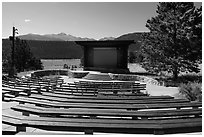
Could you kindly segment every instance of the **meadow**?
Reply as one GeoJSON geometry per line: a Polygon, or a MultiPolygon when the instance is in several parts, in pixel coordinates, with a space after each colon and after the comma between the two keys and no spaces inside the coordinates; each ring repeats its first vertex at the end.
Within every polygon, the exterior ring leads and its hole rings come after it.
{"type": "Polygon", "coordinates": [[[80,67],[80,59],[41,59],[41,61],[43,65],[45,70],[50,69],[63,69],[65,63],[66,64],[69,66],[74,65],[78,67],[80,67]]]}
{"type": "MultiPolygon", "coordinates": [[[[65,63],[66,64],[69,66],[74,65],[72,66],[77,66],[77,70],[81,70],[83,69],[79,67],[81,66],[80,63],[81,65],[80,59],[41,59],[41,61],[43,64],[45,70],[48,69],[63,69],[65,63]]],[[[131,73],[132,72],[138,72],[145,73],[146,71],[145,69],[141,67],[138,63],[128,63],[128,67],[131,73]]]]}

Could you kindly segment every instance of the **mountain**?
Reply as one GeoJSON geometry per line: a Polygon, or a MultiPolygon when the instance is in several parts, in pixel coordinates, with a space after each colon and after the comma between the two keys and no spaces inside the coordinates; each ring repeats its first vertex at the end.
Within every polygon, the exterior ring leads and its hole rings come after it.
{"type": "Polygon", "coordinates": [[[70,35],[65,34],[67,33],[61,33],[57,34],[49,34],[43,35],[50,38],[56,38],[60,39],[64,41],[92,41],[96,39],[86,38],[77,37],[70,35]]]}
{"type": "Polygon", "coordinates": [[[101,41],[112,40],[116,40],[115,39],[114,37],[105,37],[98,40],[101,41]]]}
{"type": "MultiPolygon", "coordinates": [[[[83,50],[81,46],[77,45],[74,41],[87,40],[94,40],[94,39],[75,37],[64,33],[61,33],[57,34],[51,34],[43,35],[31,34],[18,36],[22,39],[28,40],[27,41],[27,42],[31,50],[35,57],[37,57],[41,59],[64,59],[77,58],[81,58],[83,55],[83,50]]],[[[137,55],[141,54],[140,53],[141,41],[141,37],[142,33],[128,33],[130,34],[125,34],[116,38],[110,37],[106,37],[99,40],[134,40],[135,42],[136,43],[130,45],[129,48],[129,52],[136,52],[137,55]]],[[[10,53],[11,47],[11,41],[8,40],[10,39],[3,39],[2,42],[2,54],[6,55],[10,53]]]]}
{"type": "MultiPolygon", "coordinates": [[[[26,40],[30,40],[47,41],[95,41],[95,39],[91,38],[84,38],[78,37],[68,34],[61,32],[63,33],[55,34],[47,34],[43,35],[35,34],[31,34],[31,33],[26,35],[22,35],[18,36],[20,38],[26,40]]],[[[141,41],[141,34],[143,33],[128,33],[130,34],[125,34],[116,38],[112,37],[106,37],[99,39],[100,41],[113,40],[133,40],[138,43],[141,41]]]]}
{"type": "Polygon", "coordinates": [[[141,36],[144,32],[138,32],[134,33],[130,33],[122,35],[116,38],[115,40],[134,40],[135,43],[130,45],[129,47],[129,51],[139,51],[140,50],[141,40],[142,39],[141,36]]]}
{"type": "MultiPolygon", "coordinates": [[[[30,48],[30,49],[34,56],[40,59],[78,59],[82,57],[83,53],[81,46],[77,45],[75,42],[71,41],[48,41],[30,40],[26,40],[27,43],[30,48]]],[[[8,55],[11,53],[11,46],[12,44],[10,40],[8,39],[2,39],[2,57],[3,59],[8,55]]]]}
{"type": "Polygon", "coordinates": [[[92,41],[96,39],[86,38],[77,37],[70,35],[68,35],[64,33],[60,33],[58,34],[44,34],[46,35],[32,34],[23,35],[17,36],[20,38],[24,40],[31,40],[46,41],[92,41]]]}
{"type": "Polygon", "coordinates": [[[141,42],[141,35],[145,32],[137,32],[133,33],[130,33],[122,35],[116,38],[115,40],[134,40],[136,42],[141,42]]]}
{"type": "Polygon", "coordinates": [[[53,38],[41,35],[35,34],[33,34],[29,33],[31,34],[16,36],[20,38],[20,39],[27,40],[31,40],[46,41],[64,41],[62,39],[56,38],[53,37],[53,38]]]}

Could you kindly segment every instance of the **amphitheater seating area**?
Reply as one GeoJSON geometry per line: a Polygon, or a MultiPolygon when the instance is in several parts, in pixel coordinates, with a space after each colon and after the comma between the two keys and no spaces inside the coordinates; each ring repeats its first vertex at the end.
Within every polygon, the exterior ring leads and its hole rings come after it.
{"type": "MultiPolygon", "coordinates": [[[[7,114],[3,113],[2,116],[2,123],[14,126],[16,129],[15,134],[32,134],[27,131],[28,126],[49,131],[68,131],[83,132],[86,134],[94,134],[95,132],[116,133],[143,134],[170,134],[175,133],[198,132],[202,131],[202,102],[191,102],[185,99],[176,99],[170,96],[150,96],[144,92],[147,86],[138,82],[132,81],[91,81],[85,80],[66,83],[59,77],[53,79],[47,78],[30,78],[27,77],[23,79],[18,78],[12,79],[4,78],[2,82],[2,100],[10,102],[18,102],[19,104],[10,108],[14,112],[18,112],[18,115],[7,114]]],[[[8,134],[4,130],[2,134],[8,134]]]]}

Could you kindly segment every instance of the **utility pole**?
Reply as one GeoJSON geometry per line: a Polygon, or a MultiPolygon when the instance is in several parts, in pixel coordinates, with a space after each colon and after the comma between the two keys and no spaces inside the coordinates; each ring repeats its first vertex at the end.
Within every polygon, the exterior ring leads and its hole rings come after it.
{"type": "Polygon", "coordinates": [[[12,48],[10,49],[12,49],[11,53],[11,57],[12,61],[11,66],[9,73],[10,78],[11,77],[14,77],[16,74],[15,63],[15,59],[14,61],[15,57],[15,34],[18,34],[17,30],[14,26],[13,29],[13,36],[10,36],[9,38],[12,42],[12,48]]]}

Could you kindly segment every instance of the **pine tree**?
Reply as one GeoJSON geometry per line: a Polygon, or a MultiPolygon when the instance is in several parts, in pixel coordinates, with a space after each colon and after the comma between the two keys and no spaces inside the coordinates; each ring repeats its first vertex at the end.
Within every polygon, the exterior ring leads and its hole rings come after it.
{"type": "MultiPolygon", "coordinates": [[[[43,69],[42,62],[41,63],[40,59],[35,58],[32,53],[29,46],[25,40],[21,40],[18,38],[17,37],[15,41],[14,60],[15,68],[17,72],[20,72],[28,70],[32,70],[43,69]]],[[[4,55],[3,66],[3,70],[7,70],[8,71],[10,69],[12,61],[11,60],[11,54],[7,54],[9,55],[4,55]]]]}
{"type": "Polygon", "coordinates": [[[146,26],[150,31],[149,33],[144,33],[143,38],[142,47],[142,51],[145,57],[142,66],[149,71],[158,73],[162,71],[167,71],[172,73],[174,78],[177,79],[179,73],[182,71],[199,72],[198,65],[202,60],[202,8],[195,9],[194,3],[184,2],[161,2],[157,7],[157,16],[152,18],[147,21],[146,26]]]}

